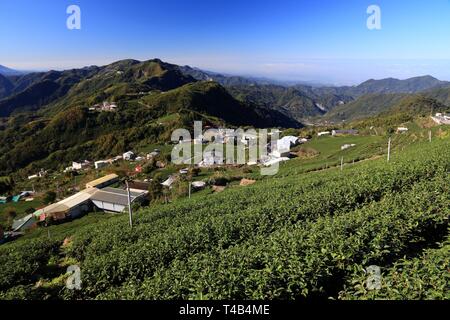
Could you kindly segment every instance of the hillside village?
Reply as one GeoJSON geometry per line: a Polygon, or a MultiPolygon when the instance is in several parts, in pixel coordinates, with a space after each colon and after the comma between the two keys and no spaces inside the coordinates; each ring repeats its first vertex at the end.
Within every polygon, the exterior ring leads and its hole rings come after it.
{"type": "MultiPolygon", "coordinates": [[[[155,187],[155,181],[162,189],[157,197],[162,197],[167,202],[173,187],[181,182],[188,186],[189,192],[183,196],[189,197],[195,192],[201,191],[208,187],[214,192],[222,192],[232,180],[214,179],[216,169],[224,170],[231,173],[241,166],[226,163],[226,156],[220,152],[205,152],[200,162],[194,166],[173,166],[167,161],[172,143],[168,142],[169,149],[163,155],[160,149],[156,148],[147,153],[128,151],[121,154],[107,159],[85,160],[75,160],[59,174],[72,175],[76,178],[79,174],[92,176],[96,171],[97,178],[87,182],[82,186],[71,187],[67,190],[46,190],[46,192],[54,192],[67,195],[55,202],[36,207],[34,211],[27,210],[27,214],[21,213],[22,218],[12,221],[10,230],[2,230],[3,242],[10,241],[39,226],[44,227],[54,224],[67,223],[90,213],[103,212],[122,214],[128,212],[129,203],[137,208],[151,205],[151,199],[149,195],[155,187]],[[113,173],[111,169],[118,165],[127,167],[126,175],[113,173]],[[155,175],[148,175],[153,170],[165,172],[154,181],[155,175]],[[149,164],[152,169],[148,169],[149,164]]],[[[351,137],[361,136],[360,130],[348,129],[335,129],[321,132],[319,127],[315,132],[315,138],[309,135],[303,136],[284,135],[282,130],[277,131],[283,137],[273,143],[269,142],[266,146],[268,154],[254,162],[247,161],[248,172],[252,172],[252,167],[258,166],[263,167],[285,162],[298,157],[297,151],[301,148],[307,147],[309,140],[320,141],[328,136],[332,139],[343,137],[352,141],[351,137]]],[[[54,171],[50,174],[48,170],[42,169],[37,173],[28,177],[33,186],[33,191],[23,191],[14,196],[0,196],[0,206],[6,207],[8,203],[33,202],[37,194],[32,181],[42,179],[48,179],[50,175],[56,177],[54,171]]],[[[227,134],[225,130],[217,130],[218,134],[213,138],[213,142],[225,145],[231,141],[237,148],[238,142],[248,152],[249,147],[258,141],[258,136],[248,134],[239,141],[233,136],[227,134]]],[[[178,144],[201,145],[203,149],[211,141],[211,137],[203,136],[198,136],[186,141],[180,140],[178,144]]],[[[336,146],[336,151],[346,152],[357,147],[360,143],[344,143],[336,146]]],[[[430,118],[442,124],[449,120],[447,116],[439,113],[430,118]]],[[[398,136],[409,132],[408,127],[398,127],[395,132],[398,136]]],[[[240,178],[241,185],[254,184],[256,180],[245,178],[240,178]]]]}

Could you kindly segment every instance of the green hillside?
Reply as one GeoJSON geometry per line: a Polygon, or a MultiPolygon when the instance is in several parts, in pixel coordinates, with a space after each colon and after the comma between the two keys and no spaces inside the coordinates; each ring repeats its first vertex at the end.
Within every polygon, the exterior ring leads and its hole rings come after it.
{"type": "MultiPolygon", "coordinates": [[[[424,249],[435,250],[435,243],[447,239],[450,202],[448,173],[450,154],[449,135],[429,141],[417,142],[394,152],[390,164],[384,159],[363,161],[347,167],[342,172],[337,168],[296,175],[291,166],[282,166],[280,175],[259,180],[252,186],[231,188],[219,194],[198,194],[191,199],[183,198],[166,205],[156,205],[138,212],[135,218],[135,226],[131,231],[126,215],[92,221],[92,215],[77,223],[77,228],[62,225],[51,227],[51,240],[44,231],[0,247],[0,294],[0,298],[69,299],[276,299],[331,298],[351,299],[365,293],[355,292],[350,285],[362,282],[360,271],[371,265],[380,266],[387,276],[384,286],[403,281],[391,276],[398,265],[405,265],[405,273],[412,272],[414,264],[405,264],[404,257],[426,263],[424,249]],[[78,264],[81,268],[83,291],[64,290],[65,269],[69,264],[78,264]],[[63,240],[70,236],[69,241],[62,247],[63,240]]],[[[433,286],[421,286],[421,296],[445,297],[449,294],[442,281],[433,286]]],[[[416,286],[402,288],[401,297],[417,298],[416,286]]],[[[434,268],[436,279],[444,279],[446,268],[434,268]]],[[[421,281],[421,274],[415,274],[412,281],[421,281]]],[[[393,290],[389,297],[398,297],[393,290]]]]}

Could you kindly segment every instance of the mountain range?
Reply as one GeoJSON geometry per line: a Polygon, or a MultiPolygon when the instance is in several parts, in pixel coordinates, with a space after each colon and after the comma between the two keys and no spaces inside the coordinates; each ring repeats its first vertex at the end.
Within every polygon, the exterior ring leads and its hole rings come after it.
{"type": "Polygon", "coordinates": [[[8,76],[19,75],[26,74],[27,72],[15,70],[4,66],[2,65],[0,65],[0,75],[8,76]]]}
{"type": "Polygon", "coordinates": [[[0,175],[25,168],[25,173],[44,168],[60,167],[74,159],[87,158],[96,159],[118,154],[143,143],[164,143],[170,140],[171,132],[178,127],[191,128],[194,120],[201,120],[212,126],[241,126],[299,128],[309,119],[332,122],[362,119],[372,116],[385,115],[390,112],[405,113],[408,108],[417,112],[421,110],[445,110],[450,103],[450,83],[428,76],[399,80],[395,79],[369,80],[357,86],[335,87],[320,87],[302,84],[286,86],[243,77],[233,77],[207,72],[186,66],[179,66],[156,59],[140,61],[130,59],[120,61],[104,66],[92,66],[79,69],[0,76],[0,175]],[[89,108],[104,101],[114,102],[120,107],[116,112],[92,112],[89,108]]]}

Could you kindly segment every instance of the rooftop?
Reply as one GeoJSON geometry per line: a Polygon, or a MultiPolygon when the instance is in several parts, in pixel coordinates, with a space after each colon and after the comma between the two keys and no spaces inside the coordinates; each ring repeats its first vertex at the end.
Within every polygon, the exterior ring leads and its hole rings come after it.
{"type": "MultiPolygon", "coordinates": [[[[127,191],[125,190],[114,188],[105,188],[98,191],[89,198],[93,201],[101,201],[105,202],[118,204],[123,205],[128,205],[127,191]]],[[[131,200],[132,202],[137,198],[144,195],[147,192],[130,191],[131,200]]]]}
{"type": "Polygon", "coordinates": [[[95,187],[111,180],[113,180],[119,178],[118,175],[114,174],[110,174],[103,177],[90,182],[86,184],[86,187],[91,188],[95,188],[95,187]]]}

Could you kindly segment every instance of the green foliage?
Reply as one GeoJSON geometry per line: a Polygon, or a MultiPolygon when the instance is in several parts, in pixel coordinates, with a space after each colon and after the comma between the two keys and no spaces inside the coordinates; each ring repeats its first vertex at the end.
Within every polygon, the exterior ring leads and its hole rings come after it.
{"type": "Polygon", "coordinates": [[[0,177],[0,195],[10,193],[14,187],[14,182],[12,178],[10,177],[0,177]]]}
{"type": "MultiPolygon", "coordinates": [[[[431,144],[417,144],[394,158],[389,164],[382,160],[365,162],[344,171],[332,170],[314,174],[267,179],[245,189],[235,188],[206,198],[180,199],[168,205],[157,205],[137,213],[134,230],[123,227],[127,224],[127,217],[121,217],[76,230],[72,245],[65,250],[66,256],[79,262],[82,270],[83,291],[71,294],[69,298],[96,299],[192,299],[200,297],[212,299],[256,299],[332,297],[337,298],[347,278],[351,278],[357,268],[374,264],[384,266],[444,236],[449,216],[449,168],[450,149],[448,140],[437,140],[431,144]]],[[[66,292],[54,297],[65,297],[66,292]]],[[[22,248],[18,241],[15,248],[22,248]]],[[[0,257],[4,249],[0,246],[0,257]]]]}
{"type": "Polygon", "coordinates": [[[47,191],[44,196],[43,200],[45,204],[49,204],[53,203],[56,199],[57,195],[56,194],[54,191],[47,191]]]}

